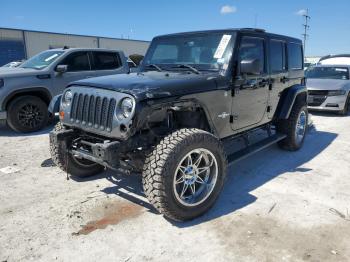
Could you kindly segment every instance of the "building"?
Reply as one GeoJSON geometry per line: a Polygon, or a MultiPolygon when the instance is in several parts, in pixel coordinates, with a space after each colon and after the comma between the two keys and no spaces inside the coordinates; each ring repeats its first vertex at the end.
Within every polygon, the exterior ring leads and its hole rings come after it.
{"type": "Polygon", "coordinates": [[[16,29],[6,28],[0,28],[0,66],[12,61],[15,61],[30,58],[38,53],[48,49],[58,48],[66,46],[71,47],[106,48],[120,50],[124,51],[127,56],[133,54],[139,54],[144,55],[148,47],[149,43],[148,41],[112,38],[95,36],[90,36],[67,34],[36,31],[16,29]]]}

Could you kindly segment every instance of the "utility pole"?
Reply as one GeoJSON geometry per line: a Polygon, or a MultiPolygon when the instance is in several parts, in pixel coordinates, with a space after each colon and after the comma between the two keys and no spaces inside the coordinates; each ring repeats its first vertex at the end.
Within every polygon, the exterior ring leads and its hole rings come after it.
{"type": "Polygon", "coordinates": [[[307,32],[309,29],[310,28],[309,23],[308,23],[311,18],[309,15],[309,11],[307,8],[305,14],[303,14],[304,20],[305,18],[305,23],[303,25],[304,29],[304,33],[302,34],[304,42],[303,41],[304,56],[306,52],[306,50],[305,52],[306,48],[306,41],[309,36],[307,33],[307,32]]]}

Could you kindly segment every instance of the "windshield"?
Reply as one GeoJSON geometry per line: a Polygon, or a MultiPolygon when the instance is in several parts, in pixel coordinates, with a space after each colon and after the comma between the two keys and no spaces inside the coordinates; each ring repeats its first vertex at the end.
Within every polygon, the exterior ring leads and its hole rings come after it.
{"type": "Polygon", "coordinates": [[[150,70],[155,70],[154,64],[163,70],[190,70],[194,68],[200,71],[216,71],[225,72],[230,61],[236,36],[232,31],[228,33],[190,34],[158,38],[154,39],[143,61],[143,66],[144,70],[150,68],[150,70]]]}
{"type": "Polygon", "coordinates": [[[45,68],[55,61],[56,59],[64,53],[64,51],[58,51],[50,50],[52,51],[47,51],[40,53],[37,55],[31,58],[25,62],[19,67],[23,68],[31,68],[39,70],[45,68]]]}
{"type": "Polygon", "coordinates": [[[306,72],[306,77],[309,78],[328,79],[335,79],[348,80],[349,78],[349,72],[348,68],[344,67],[311,67],[313,68],[309,68],[306,72]]]}

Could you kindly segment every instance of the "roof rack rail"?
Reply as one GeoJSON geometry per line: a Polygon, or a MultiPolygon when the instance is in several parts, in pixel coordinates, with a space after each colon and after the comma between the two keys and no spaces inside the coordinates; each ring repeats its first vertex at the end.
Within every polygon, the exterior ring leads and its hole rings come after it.
{"type": "Polygon", "coordinates": [[[241,30],[253,31],[258,32],[265,33],[266,31],[266,30],[258,28],[241,28],[241,30]]]}

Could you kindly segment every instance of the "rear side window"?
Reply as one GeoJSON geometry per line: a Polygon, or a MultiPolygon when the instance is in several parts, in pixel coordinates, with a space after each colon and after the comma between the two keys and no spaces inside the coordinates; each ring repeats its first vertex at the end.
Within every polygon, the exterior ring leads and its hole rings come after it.
{"type": "Polygon", "coordinates": [[[252,60],[256,59],[260,60],[261,66],[261,73],[265,72],[265,55],[264,44],[264,40],[260,38],[250,37],[243,37],[241,43],[239,53],[239,60],[240,62],[244,60],[252,60]]]}
{"type": "Polygon", "coordinates": [[[286,68],[285,63],[285,46],[284,42],[276,40],[271,40],[270,43],[270,59],[271,71],[274,72],[280,72],[285,71],[286,68]]]}
{"type": "Polygon", "coordinates": [[[62,65],[67,65],[68,67],[68,72],[87,71],[91,70],[90,69],[90,63],[87,52],[77,52],[70,54],[59,64],[62,65]]]}
{"type": "Polygon", "coordinates": [[[117,53],[105,52],[93,52],[94,58],[94,69],[97,70],[111,70],[119,68],[121,65],[120,59],[118,54],[117,53]]]}
{"type": "Polygon", "coordinates": [[[303,57],[302,46],[299,44],[293,43],[289,43],[288,46],[288,68],[292,70],[298,69],[302,69],[303,67],[303,57]]]}

